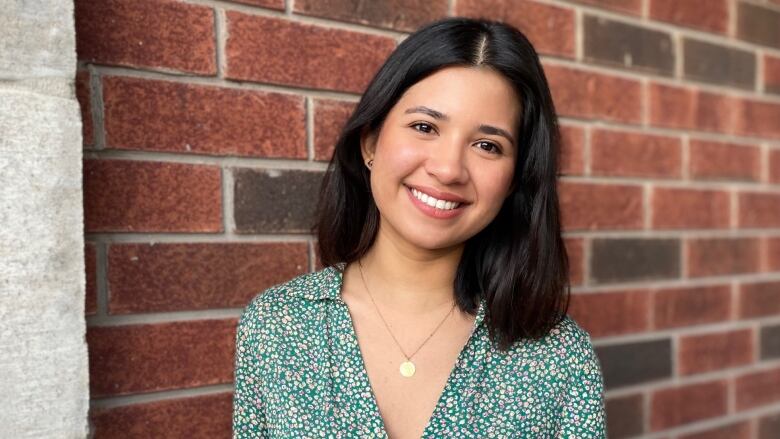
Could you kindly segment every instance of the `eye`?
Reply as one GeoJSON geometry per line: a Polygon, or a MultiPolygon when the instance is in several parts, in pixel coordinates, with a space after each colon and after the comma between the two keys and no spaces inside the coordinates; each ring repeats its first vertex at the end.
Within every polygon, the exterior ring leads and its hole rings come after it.
{"type": "Polygon", "coordinates": [[[495,154],[500,154],[501,152],[501,148],[496,144],[492,142],[484,141],[480,141],[478,142],[477,143],[478,147],[490,153],[495,154]],[[487,145],[487,149],[486,149],[481,146],[486,145],[487,145]],[[492,147],[494,150],[489,149],[492,147]]]}
{"type": "Polygon", "coordinates": [[[427,134],[432,133],[430,132],[435,131],[434,127],[430,124],[425,122],[416,122],[412,124],[409,126],[416,130],[416,131],[427,134]],[[428,128],[418,129],[414,127],[419,127],[426,127],[428,128]]]}

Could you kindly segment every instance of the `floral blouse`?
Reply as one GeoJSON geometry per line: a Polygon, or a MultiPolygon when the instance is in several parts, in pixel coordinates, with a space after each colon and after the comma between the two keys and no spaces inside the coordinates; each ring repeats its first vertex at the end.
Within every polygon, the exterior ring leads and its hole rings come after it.
{"type": "MultiPolygon", "coordinates": [[[[299,276],[270,288],[255,296],[243,311],[237,327],[233,408],[233,438],[388,438],[365,367],[348,307],[340,295],[344,263],[299,276]]],[[[470,338],[461,351],[422,435],[423,438],[606,438],[602,371],[588,333],[569,316],[539,341],[519,340],[506,353],[496,349],[490,341],[484,319],[485,303],[484,297],[480,303],[470,338]]]]}

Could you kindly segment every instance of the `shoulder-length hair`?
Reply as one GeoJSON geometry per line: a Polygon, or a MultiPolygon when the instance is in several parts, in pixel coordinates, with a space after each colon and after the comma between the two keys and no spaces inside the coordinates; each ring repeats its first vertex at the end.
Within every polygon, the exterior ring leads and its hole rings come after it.
{"type": "Polygon", "coordinates": [[[379,131],[388,113],[408,88],[432,73],[449,66],[489,66],[511,82],[521,102],[521,116],[518,121],[518,150],[511,192],[493,221],[465,243],[454,282],[455,300],[462,311],[475,314],[481,295],[486,299],[485,320],[491,337],[503,351],[520,338],[541,338],[565,317],[570,301],[567,254],[562,240],[556,184],[560,135],[550,90],[536,51],[526,37],[516,28],[498,21],[453,17],[433,22],[421,28],[402,41],[374,76],[342,130],[323,180],[312,230],[318,238],[317,249],[321,263],[326,267],[355,261],[365,254],[375,240],[380,216],[371,193],[369,173],[363,162],[360,147],[361,134],[379,131]]]}

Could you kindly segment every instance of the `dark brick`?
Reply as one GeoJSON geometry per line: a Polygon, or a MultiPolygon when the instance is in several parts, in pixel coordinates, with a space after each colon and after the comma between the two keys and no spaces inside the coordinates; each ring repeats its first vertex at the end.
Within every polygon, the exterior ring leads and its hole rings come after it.
{"type": "Polygon", "coordinates": [[[75,6],[76,46],[79,60],[104,64],[171,69],[209,75],[216,75],[216,47],[214,29],[214,13],[212,8],[169,0],[76,0],[75,6]]]}
{"type": "Polygon", "coordinates": [[[304,98],[297,95],[277,93],[121,77],[109,77],[103,79],[103,96],[105,108],[105,126],[107,148],[134,149],[224,156],[228,155],[279,158],[306,158],[304,98]]]}
{"type": "Polygon", "coordinates": [[[97,313],[97,244],[92,242],[86,242],[84,247],[85,255],[85,268],[86,272],[85,281],[85,315],[93,315],[97,313]]]}
{"type": "Polygon", "coordinates": [[[362,24],[389,29],[404,31],[412,31],[428,22],[447,16],[448,0],[375,0],[370,2],[355,0],[298,0],[294,2],[293,12],[304,15],[309,15],[362,24]]]}
{"type": "Polygon", "coordinates": [[[167,162],[154,162],[134,160],[117,160],[85,159],[84,164],[84,203],[85,229],[90,232],[219,232],[223,231],[222,222],[221,172],[218,167],[167,162]]]}
{"type": "Polygon", "coordinates": [[[775,57],[768,55],[764,55],[764,88],[767,93],[780,94],[780,57],[775,57]]]}
{"type": "Polygon", "coordinates": [[[154,438],[173,437],[193,439],[226,438],[231,435],[232,392],[202,395],[190,397],[160,400],[151,402],[137,403],[104,409],[94,408],[90,409],[90,418],[93,428],[95,439],[106,438],[154,438]]]}
{"type": "Polygon", "coordinates": [[[218,319],[212,320],[189,321],[117,326],[93,326],[87,328],[87,340],[89,352],[90,397],[99,397],[132,394],[230,383],[232,379],[235,342],[236,319],[218,319]]]}
{"type": "Polygon", "coordinates": [[[586,15],[584,22],[584,54],[586,59],[671,76],[674,71],[674,51],[670,35],[664,32],[649,29],[592,15],[586,15]]]}
{"type": "Polygon", "coordinates": [[[760,334],[761,345],[760,348],[760,358],[763,360],[780,359],[780,325],[774,325],[772,326],[762,326],[760,334]]]}
{"type": "Polygon", "coordinates": [[[758,426],[758,439],[777,439],[780,435],[780,413],[776,414],[772,414],[764,416],[759,419],[758,426]]]}
{"type": "Polygon", "coordinates": [[[737,9],[737,37],[747,41],[776,48],[780,48],[780,13],[777,9],[744,2],[739,2],[737,9]]]}
{"type": "Polygon", "coordinates": [[[172,243],[138,244],[111,244],[108,254],[108,285],[111,292],[109,314],[193,310],[215,308],[237,308],[245,306],[254,295],[273,285],[308,271],[308,246],[304,243],[172,243]]]}
{"type": "Polygon", "coordinates": [[[235,181],[234,195],[236,232],[244,234],[251,233],[310,233],[314,220],[314,213],[324,173],[317,171],[236,169],[234,173],[235,181]]]}
{"type": "Polygon", "coordinates": [[[680,276],[680,242],[676,239],[644,239],[638,238],[610,239],[602,238],[593,240],[592,245],[591,270],[591,277],[593,281],[600,283],[675,278],[680,276]]]}
{"type": "Polygon", "coordinates": [[[361,93],[396,46],[396,42],[393,38],[321,26],[293,22],[285,19],[251,15],[228,11],[227,16],[229,36],[226,45],[227,77],[233,79],[361,93]]]}
{"type": "Polygon", "coordinates": [[[671,341],[667,339],[654,340],[594,347],[600,361],[604,378],[605,389],[609,389],[624,386],[638,384],[671,377],[672,373],[672,360],[671,341]]]}
{"type": "Polygon", "coordinates": [[[683,66],[685,78],[722,85],[730,85],[752,90],[755,86],[756,55],[752,52],[688,38],[683,38],[683,51],[684,57],[683,66]]]}
{"type": "Polygon", "coordinates": [[[621,397],[608,398],[605,403],[607,423],[607,436],[611,439],[619,439],[631,437],[639,435],[643,432],[644,412],[643,405],[643,397],[640,393],[621,397]]]}

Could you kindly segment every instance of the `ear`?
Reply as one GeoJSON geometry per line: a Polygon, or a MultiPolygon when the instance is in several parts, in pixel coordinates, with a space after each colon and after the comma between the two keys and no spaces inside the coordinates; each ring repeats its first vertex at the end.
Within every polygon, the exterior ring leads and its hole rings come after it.
{"type": "Polygon", "coordinates": [[[363,159],[364,164],[369,160],[374,158],[375,152],[377,134],[369,129],[366,125],[361,131],[360,142],[361,152],[363,159]]]}

